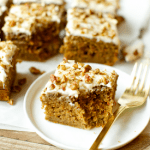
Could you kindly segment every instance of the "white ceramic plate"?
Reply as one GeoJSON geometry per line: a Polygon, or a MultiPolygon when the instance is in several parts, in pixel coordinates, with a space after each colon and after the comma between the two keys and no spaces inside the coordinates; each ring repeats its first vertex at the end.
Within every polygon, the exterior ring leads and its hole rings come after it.
{"type": "MultiPolygon", "coordinates": [[[[101,130],[101,126],[100,128],[96,128],[89,130],[85,130],[67,126],[53,123],[45,120],[44,112],[41,108],[40,95],[42,90],[49,79],[51,72],[48,73],[44,74],[34,82],[26,93],[24,106],[26,115],[29,121],[35,129],[36,133],[48,142],[60,148],[65,149],[70,149],[79,150],[89,149],[89,146],[90,147],[101,130]]],[[[140,107],[128,110],[123,113],[114,124],[106,136],[101,145],[99,148],[110,149],[115,149],[125,145],[138,136],[144,129],[148,123],[149,119],[150,109],[150,104],[148,100],[145,104],[140,107]]],[[[121,96],[125,89],[128,84],[129,79],[129,75],[123,72],[111,67],[103,65],[95,64],[89,64],[94,68],[106,69],[109,71],[114,70],[119,74],[118,85],[116,95],[116,99],[117,99],[121,96]]]]}

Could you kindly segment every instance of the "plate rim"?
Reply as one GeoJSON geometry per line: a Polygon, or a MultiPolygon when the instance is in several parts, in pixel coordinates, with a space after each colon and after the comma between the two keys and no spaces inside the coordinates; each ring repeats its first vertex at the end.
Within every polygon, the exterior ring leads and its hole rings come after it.
{"type": "MultiPolygon", "coordinates": [[[[71,149],[73,150],[76,148],[72,147],[71,147],[67,145],[65,145],[49,138],[40,131],[38,129],[35,125],[30,117],[29,112],[27,112],[27,98],[31,89],[32,89],[37,82],[45,76],[47,76],[47,75],[52,73],[56,70],[50,70],[39,77],[31,84],[26,93],[24,99],[23,107],[24,109],[25,115],[27,119],[30,123],[37,134],[49,143],[56,146],[60,148],[71,150],[71,149]]],[[[144,129],[145,129],[149,122],[149,119],[147,119],[147,121],[145,125],[141,130],[135,137],[125,141],[126,142],[120,143],[119,143],[118,147],[117,145],[111,146],[108,148],[106,149],[115,149],[113,148],[117,149],[124,146],[132,141],[141,134],[144,129]]],[[[116,72],[120,72],[122,73],[129,78],[130,76],[129,74],[114,67],[101,64],[95,63],[85,63],[83,64],[88,64],[95,68],[94,66],[95,64],[97,68],[99,65],[99,69],[102,65],[102,67],[106,67],[106,71],[107,69],[108,67],[108,72],[110,68],[112,70],[113,68],[116,72]]],[[[77,149],[75,150],[81,150],[81,148],[77,149]]]]}

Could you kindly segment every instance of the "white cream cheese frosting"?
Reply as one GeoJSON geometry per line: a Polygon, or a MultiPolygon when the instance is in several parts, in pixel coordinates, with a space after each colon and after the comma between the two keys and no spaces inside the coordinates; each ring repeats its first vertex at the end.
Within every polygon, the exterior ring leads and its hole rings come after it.
{"type": "Polygon", "coordinates": [[[115,14],[117,10],[119,7],[119,5],[118,0],[73,0],[72,7],[84,8],[88,8],[94,11],[99,12],[110,13],[115,14]]]}
{"type": "Polygon", "coordinates": [[[112,83],[111,79],[115,73],[116,72],[108,72],[104,70],[102,71],[98,69],[92,69],[89,65],[85,65],[80,63],[75,63],[75,61],[73,60],[69,60],[67,61],[63,61],[57,68],[54,74],[55,75],[51,75],[50,79],[46,85],[46,87],[43,92],[44,94],[51,93],[60,93],[64,95],[78,97],[81,91],[86,91],[84,92],[92,91],[93,88],[97,86],[103,85],[111,88],[112,87],[112,83]],[[61,81],[57,83],[57,80],[59,80],[61,81]]]}
{"type": "Polygon", "coordinates": [[[27,35],[30,35],[35,32],[35,28],[34,25],[35,21],[35,17],[24,18],[22,22],[21,19],[23,18],[17,18],[13,16],[9,15],[10,16],[5,17],[5,22],[6,22],[4,27],[2,29],[5,33],[7,36],[7,33],[11,33],[15,34],[24,33],[27,35]],[[15,25],[14,25],[10,27],[11,22],[13,25],[13,21],[15,25]],[[14,21],[15,19],[15,23],[14,21]]]}
{"type": "Polygon", "coordinates": [[[1,80],[4,84],[5,78],[6,80],[7,75],[3,67],[0,66],[0,82],[1,80]]]}
{"type": "Polygon", "coordinates": [[[62,5],[64,1],[62,0],[13,0],[13,4],[18,4],[18,5],[22,3],[36,3],[49,4],[53,4],[62,5]]]}
{"type": "Polygon", "coordinates": [[[44,4],[53,4],[62,5],[64,2],[64,0],[41,0],[41,3],[44,4]]]}
{"type": "Polygon", "coordinates": [[[17,51],[17,47],[14,45],[13,45],[11,41],[6,41],[8,42],[0,42],[0,81],[5,82],[6,76],[7,78],[7,74],[8,72],[10,67],[12,67],[12,59],[16,52],[17,51]]]}
{"type": "Polygon", "coordinates": [[[5,22],[6,22],[3,28],[2,29],[6,36],[8,33],[17,34],[15,35],[22,33],[29,35],[36,32],[36,27],[44,25],[43,24],[43,21],[45,21],[44,23],[47,24],[50,22],[55,22],[59,23],[61,22],[62,10],[60,10],[60,7],[62,6],[52,4],[50,5],[43,6],[40,4],[36,3],[32,3],[32,4],[17,5],[13,5],[11,8],[7,17],[5,17],[5,22]]]}
{"type": "Polygon", "coordinates": [[[39,0],[13,0],[13,4],[18,4],[18,5],[22,3],[31,3],[33,2],[36,3],[34,2],[38,3],[41,1],[39,0]]]}
{"type": "Polygon", "coordinates": [[[76,36],[81,36],[92,39],[96,37],[97,41],[103,41],[107,43],[111,43],[111,42],[117,45],[121,44],[120,43],[117,30],[117,20],[110,14],[105,14],[101,13],[97,14],[92,13],[90,9],[86,9],[72,8],[68,10],[67,15],[67,20],[68,22],[66,28],[66,35],[69,36],[71,35],[76,36]]]}

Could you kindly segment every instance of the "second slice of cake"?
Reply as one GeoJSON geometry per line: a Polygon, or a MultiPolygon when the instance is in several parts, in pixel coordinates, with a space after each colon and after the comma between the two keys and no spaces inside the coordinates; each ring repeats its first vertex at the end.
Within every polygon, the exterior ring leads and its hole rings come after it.
{"type": "Polygon", "coordinates": [[[3,28],[2,29],[4,33],[6,40],[11,40],[14,44],[18,46],[20,50],[18,57],[20,59],[24,60],[28,60],[43,61],[57,53],[62,42],[59,36],[60,31],[64,28],[65,16],[65,1],[61,0],[61,4],[59,0],[53,1],[55,0],[44,3],[29,3],[18,5],[12,5],[10,9],[9,13],[7,17],[5,17],[5,24],[3,28]]]}
{"type": "Polygon", "coordinates": [[[71,126],[80,128],[85,129],[90,129],[94,127],[104,126],[108,122],[109,117],[112,113],[112,109],[114,101],[115,93],[117,85],[117,80],[118,76],[115,71],[109,72],[102,70],[98,69],[94,69],[89,65],[84,64],[80,63],[76,63],[72,60],[64,60],[58,67],[55,72],[55,73],[50,75],[50,79],[46,85],[44,89],[40,98],[42,102],[42,106],[45,110],[45,119],[53,122],[71,126]]]}
{"type": "Polygon", "coordinates": [[[111,14],[107,14],[99,13],[99,15],[96,14],[89,9],[85,9],[73,8],[68,10],[67,15],[67,16],[66,36],[64,40],[64,44],[61,48],[59,52],[64,53],[65,58],[75,60],[81,62],[93,62],[105,64],[109,65],[113,65],[118,59],[118,57],[120,42],[118,37],[117,26],[117,21],[111,14]]]}

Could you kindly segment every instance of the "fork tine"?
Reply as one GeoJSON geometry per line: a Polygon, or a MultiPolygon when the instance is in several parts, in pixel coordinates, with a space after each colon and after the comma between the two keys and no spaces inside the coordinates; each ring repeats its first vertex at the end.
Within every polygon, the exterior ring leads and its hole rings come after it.
{"type": "Polygon", "coordinates": [[[143,90],[145,80],[147,72],[148,66],[147,64],[144,69],[143,77],[142,78],[141,83],[139,87],[139,91],[143,90]]]}
{"type": "Polygon", "coordinates": [[[150,72],[149,70],[148,77],[148,81],[147,81],[144,89],[146,93],[147,96],[149,94],[150,86],[150,80],[149,75],[150,77],[150,72]]]}
{"type": "Polygon", "coordinates": [[[135,80],[135,77],[137,69],[137,63],[135,63],[135,64],[132,71],[131,76],[131,85],[130,83],[128,88],[132,88],[131,87],[135,80]]]}
{"type": "Polygon", "coordinates": [[[138,87],[141,74],[142,68],[142,64],[141,62],[138,72],[137,77],[135,81],[135,83],[133,87],[132,91],[135,91],[137,88],[138,87]]]}

